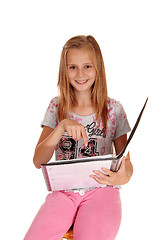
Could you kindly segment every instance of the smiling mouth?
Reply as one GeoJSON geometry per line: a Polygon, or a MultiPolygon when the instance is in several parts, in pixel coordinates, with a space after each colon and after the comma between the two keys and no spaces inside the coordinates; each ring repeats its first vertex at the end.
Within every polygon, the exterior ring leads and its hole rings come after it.
{"type": "Polygon", "coordinates": [[[87,82],[88,80],[89,79],[85,80],[81,80],[80,81],[78,80],[74,80],[79,84],[83,84],[87,82]]]}

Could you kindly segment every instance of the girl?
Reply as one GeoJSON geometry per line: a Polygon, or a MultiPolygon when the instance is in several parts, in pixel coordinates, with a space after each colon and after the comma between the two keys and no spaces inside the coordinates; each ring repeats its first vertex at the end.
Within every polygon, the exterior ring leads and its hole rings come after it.
{"type": "MultiPolygon", "coordinates": [[[[109,154],[113,152],[113,144],[117,155],[119,154],[127,141],[127,133],[130,129],[126,116],[122,106],[118,101],[108,98],[104,64],[100,48],[95,39],[91,36],[76,36],[67,41],[63,48],[60,61],[58,85],[60,92],[59,97],[53,98],[47,110],[42,124],[43,130],[36,147],[33,162],[36,167],[40,168],[41,164],[46,163],[50,160],[55,150],[57,159],[71,159],[90,156],[109,154]]],[[[85,189],[66,191],[55,191],[48,195],[45,202],[41,207],[24,239],[25,240],[60,240],[73,223],[74,240],[111,240],[115,239],[120,225],[121,217],[121,205],[118,185],[126,184],[132,176],[133,168],[128,154],[122,161],[119,171],[115,173],[107,169],[103,169],[106,175],[94,170],[95,174],[89,175],[103,187],[92,189],[85,189]]]]}

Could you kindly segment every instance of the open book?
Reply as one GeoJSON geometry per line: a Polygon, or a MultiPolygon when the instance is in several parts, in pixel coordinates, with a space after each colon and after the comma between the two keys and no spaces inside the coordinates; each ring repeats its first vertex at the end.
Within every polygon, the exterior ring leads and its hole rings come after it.
{"type": "Polygon", "coordinates": [[[41,164],[41,166],[47,187],[48,191],[67,190],[73,189],[88,188],[99,187],[102,185],[98,183],[93,179],[88,176],[93,173],[93,170],[98,170],[102,172],[101,168],[104,167],[116,172],[119,168],[121,161],[121,159],[126,149],[134,134],[139,123],[147,102],[149,98],[147,98],[145,103],[132,130],[126,144],[123,149],[119,155],[113,155],[113,154],[91,157],[74,159],[64,160],[57,160],[57,161],[45,164],[41,164]]]}

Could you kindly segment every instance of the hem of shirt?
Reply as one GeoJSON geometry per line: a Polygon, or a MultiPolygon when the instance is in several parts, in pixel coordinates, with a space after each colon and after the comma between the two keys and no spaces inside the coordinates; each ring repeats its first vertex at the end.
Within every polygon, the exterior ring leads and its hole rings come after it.
{"type": "Polygon", "coordinates": [[[102,186],[96,187],[84,188],[74,189],[66,190],[63,191],[67,192],[72,192],[76,193],[79,192],[77,193],[89,191],[92,190],[99,188],[102,188],[107,187],[108,188],[109,187],[121,189],[121,185],[113,185],[115,186],[111,185],[112,186],[108,185],[104,185],[102,186]]]}
{"type": "Polygon", "coordinates": [[[47,122],[43,122],[39,125],[43,128],[45,126],[49,127],[53,129],[56,129],[54,127],[47,122]]]}

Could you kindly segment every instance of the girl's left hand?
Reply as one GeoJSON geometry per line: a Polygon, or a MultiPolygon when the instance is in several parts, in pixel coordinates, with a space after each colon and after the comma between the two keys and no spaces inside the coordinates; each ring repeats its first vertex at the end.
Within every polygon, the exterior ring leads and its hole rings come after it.
{"type": "Polygon", "coordinates": [[[122,158],[121,166],[117,172],[114,172],[106,168],[102,168],[103,172],[105,172],[107,175],[104,174],[99,171],[95,170],[93,172],[97,175],[90,175],[90,177],[91,177],[100,184],[108,185],[112,186],[117,185],[121,185],[125,184],[130,180],[133,170],[132,165],[130,161],[130,156],[128,152],[127,156],[122,158]]]}

